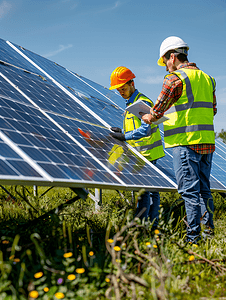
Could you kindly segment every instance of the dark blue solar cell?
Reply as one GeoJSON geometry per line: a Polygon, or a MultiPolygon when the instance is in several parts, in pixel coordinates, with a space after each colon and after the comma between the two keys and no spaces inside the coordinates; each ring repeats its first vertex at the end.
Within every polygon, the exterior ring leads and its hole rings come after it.
{"type": "Polygon", "coordinates": [[[18,176],[18,172],[17,174],[16,171],[11,168],[7,162],[5,162],[2,160],[0,160],[0,176],[5,175],[18,176]]]}
{"type": "Polygon", "coordinates": [[[7,158],[13,158],[17,159],[21,157],[6,144],[2,143],[0,143],[0,156],[7,158]]]}
{"type": "Polygon", "coordinates": [[[62,170],[58,164],[58,166],[51,164],[40,163],[40,166],[49,174],[54,178],[61,179],[70,179],[70,176],[68,175],[63,171],[62,170]]]}
{"type": "Polygon", "coordinates": [[[50,162],[51,160],[46,157],[42,152],[42,151],[39,150],[35,148],[31,147],[25,147],[21,146],[20,148],[32,158],[33,160],[38,161],[46,162],[50,162]]]}
{"type": "Polygon", "coordinates": [[[29,177],[40,177],[40,174],[31,167],[27,162],[23,161],[18,161],[8,160],[9,163],[23,175],[29,177]]]}

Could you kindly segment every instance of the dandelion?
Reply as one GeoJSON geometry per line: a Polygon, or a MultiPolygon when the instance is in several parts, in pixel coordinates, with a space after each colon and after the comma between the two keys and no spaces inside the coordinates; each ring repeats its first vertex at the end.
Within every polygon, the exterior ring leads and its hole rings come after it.
{"type": "Polygon", "coordinates": [[[153,245],[154,248],[157,248],[157,245],[153,245]]]}
{"type": "Polygon", "coordinates": [[[157,235],[160,233],[158,229],[155,229],[154,233],[157,235]]]}
{"type": "Polygon", "coordinates": [[[67,252],[69,253],[64,253],[63,257],[64,255],[64,258],[68,258],[72,256],[74,254],[71,252],[67,252]]]}
{"type": "Polygon", "coordinates": [[[118,246],[115,246],[114,249],[116,252],[120,251],[122,249],[118,246]]]}
{"type": "Polygon", "coordinates": [[[81,274],[85,272],[85,269],[83,268],[77,268],[76,271],[76,273],[81,274]]]}
{"type": "Polygon", "coordinates": [[[150,242],[146,242],[146,246],[150,246],[151,243],[150,242]]]}
{"type": "Polygon", "coordinates": [[[121,263],[121,259],[116,259],[117,264],[118,263],[121,263]]]}
{"type": "Polygon", "coordinates": [[[47,288],[46,286],[43,290],[45,291],[43,292],[48,292],[49,290],[48,286],[47,288]]]}
{"type": "Polygon", "coordinates": [[[9,257],[9,260],[13,260],[15,256],[16,255],[13,255],[9,257]]]}
{"type": "Polygon", "coordinates": [[[198,247],[198,245],[196,244],[192,244],[193,247],[198,247]]]}
{"type": "Polygon", "coordinates": [[[37,272],[38,273],[34,274],[34,277],[37,279],[42,277],[43,276],[43,272],[37,272]]]}
{"type": "Polygon", "coordinates": [[[73,280],[77,277],[73,274],[69,274],[67,277],[68,279],[72,281],[73,280]]]}
{"type": "Polygon", "coordinates": [[[65,296],[63,293],[59,292],[58,291],[55,295],[56,298],[59,299],[63,299],[65,296]]]}
{"type": "Polygon", "coordinates": [[[93,256],[94,254],[93,250],[92,252],[91,250],[89,253],[89,256],[93,256]]]}
{"type": "Polygon", "coordinates": [[[38,291],[34,290],[30,292],[29,295],[31,298],[35,298],[36,299],[39,295],[38,291]]]}
{"type": "Polygon", "coordinates": [[[19,258],[15,258],[14,261],[14,262],[18,263],[16,262],[20,262],[20,259],[19,258]]]}
{"type": "Polygon", "coordinates": [[[191,261],[195,260],[194,254],[193,256],[192,254],[189,258],[189,261],[191,261]]]}
{"type": "Polygon", "coordinates": [[[110,279],[109,278],[105,278],[105,280],[108,284],[110,281],[110,279]]]}
{"type": "Polygon", "coordinates": [[[107,242],[111,244],[112,243],[115,241],[112,239],[108,239],[107,242]]]}

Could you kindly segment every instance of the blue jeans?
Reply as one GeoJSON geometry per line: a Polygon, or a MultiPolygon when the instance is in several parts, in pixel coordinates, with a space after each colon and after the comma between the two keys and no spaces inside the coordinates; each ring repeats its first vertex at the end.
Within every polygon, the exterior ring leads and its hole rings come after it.
{"type": "Polygon", "coordinates": [[[147,218],[150,218],[151,223],[155,218],[155,221],[153,225],[153,228],[157,226],[158,222],[159,214],[160,201],[160,197],[159,192],[147,192],[147,191],[142,194],[140,199],[139,199],[136,211],[136,215],[145,207],[146,209],[139,218],[141,219],[145,218],[147,221],[147,218]],[[152,203],[151,205],[149,204],[152,203]]]}
{"type": "Polygon", "coordinates": [[[213,200],[210,189],[210,181],[209,181],[211,169],[212,159],[213,154],[200,154],[194,151],[187,146],[180,146],[173,148],[173,161],[176,178],[178,186],[178,191],[182,196],[185,202],[185,206],[187,218],[188,227],[187,228],[187,240],[192,242],[199,239],[200,228],[201,208],[202,203],[202,211],[207,210],[208,214],[208,218],[207,222],[209,227],[214,228],[213,221],[213,217],[214,207],[213,200]]]}
{"type": "MultiPolygon", "coordinates": [[[[136,212],[135,216],[136,215],[145,207],[146,209],[142,215],[140,216],[140,220],[141,219],[145,218],[146,220],[149,218],[151,222],[155,219],[152,229],[154,229],[157,227],[158,223],[159,215],[160,201],[160,197],[159,192],[145,192],[141,195],[141,199],[139,199],[137,206],[136,212]]],[[[154,164],[156,164],[156,160],[155,160],[151,162],[154,164]]]]}

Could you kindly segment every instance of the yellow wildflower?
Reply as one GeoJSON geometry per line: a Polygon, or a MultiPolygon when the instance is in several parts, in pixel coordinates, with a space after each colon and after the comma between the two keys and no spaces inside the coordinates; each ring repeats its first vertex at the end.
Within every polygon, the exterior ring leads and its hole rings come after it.
{"type": "Polygon", "coordinates": [[[193,247],[198,247],[198,245],[196,244],[192,244],[193,247]]]}
{"type": "Polygon", "coordinates": [[[158,248],[157,245],[153,245],[154,248],[158,248]]]}
{"type": "Polygon", "coordinates": [[[13,255],[9,257],[9,260],[13,260],[15,256],[16,255],[13,255]]]}
{"type": "Polygon", "coordinates": [[[110,279],[109,278],[105,278],[105,281],[109,283],[110,281],[110,279]]]}
{"type": "Polygon", "coordinates": [[[121,263],[121,259],[116,259],[117,264],[118,263],[121,263]]]}
{"type": "Polygon", "coordinates": [[[63,257],[64,256],[66,258],[68,258],[72,256],[74,254],[71,252],[67,252],[69,253],[64,253],[63,257]]]}
{"type": "Polygon", "coordinates": [[[30,292],[29,295],[31,298],[35,298],[36,299],[39,295],[39,293],[35,290],[34,290],[30,292]]]}
{"type": "Polygon", "coordinates": [[[14,261],[15,262],[20,262],[20,259],[19,258],[15,258],[14,261]]]}
{"type": "Polygon", "coordinates": [[[85,272],[85,269],[83,268],[77,268],[76,271],[76,273],[81,274],[85,272]]]}
{"type": "Polygon", "coordinates": [[[65,296],[63,293],[59,292],[58,291],[55,295],[56,298],[59,299],[63,299],[65,296]]]}
{"type": "Polygon", "coordinates": [[[150,244],[150,242],[146,242],[146,245],[149,246],[150,244]]]}
{"type": "Polygon", "coordinates": [[[94,254],[93,250],[92,252],[91,250],[89,253],[90,256],[93,256],[94,254]]]}
{"type": "Polygon", "coordinates": [[[192,254],[189,258],[189,261],[191,261],[195,260],[194,254],[193,256],[192,254]]]}
{"type": "Polygon", "coordinates": [[[160,233],[158,229],[155,229],[154,233],[157,235],[160,233]]]}
{"type": "Polygon", "coordinates": [[[116,252],[120,251],[122,249],[118,246],[115,246],[114,249],[116,252]]]}
{"type": "Polygon", "coordinates": [[[49,290],[48,286],[47,288],[46,286],[43,290],[46,292],[50,291],[49,290]]]}
{"type": "Polygon", "coordinates": [[[42,277],[43,276],[43,272],[39,272],[35,274],[34,273],[34,277],[37,279],[42,277]]]}
{"type": "Polygon", "coordinates": [[[73,280],[77,277],[73,274],[70,274],[70,276],[69,274],[67,278],[72,281],[73,280]]]}
{"type": "Polygon", "coordinates": [[[112,243],[115,241],[112,239],[108,239],[107,242],[111,244],[112,243]]]}

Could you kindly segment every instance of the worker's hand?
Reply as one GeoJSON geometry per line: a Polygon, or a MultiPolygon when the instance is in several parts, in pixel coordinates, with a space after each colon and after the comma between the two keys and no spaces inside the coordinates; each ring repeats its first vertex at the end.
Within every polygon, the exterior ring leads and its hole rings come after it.
{"type": "Polygon", "coordinates": [[[110,129],[115,132],[117,132],[121,133],[122,132],[121,128],[117,127],[111,127],[110,129]]]}
{"type": "Polygon", "coordinates": [[[152,124],[151,118],[152,120],[152,115],[150,114],[145,114],[141,112],[138,114],[140,114],[143,121],[147,124],[152,124]]]}
{"type": "Polygon", "coordinates": [[[125,141],[126,139],[125,140],[125,135],[123,133],[119,132],[110,132],[110,135],[115,138],[121,141],[125,141]]]}

